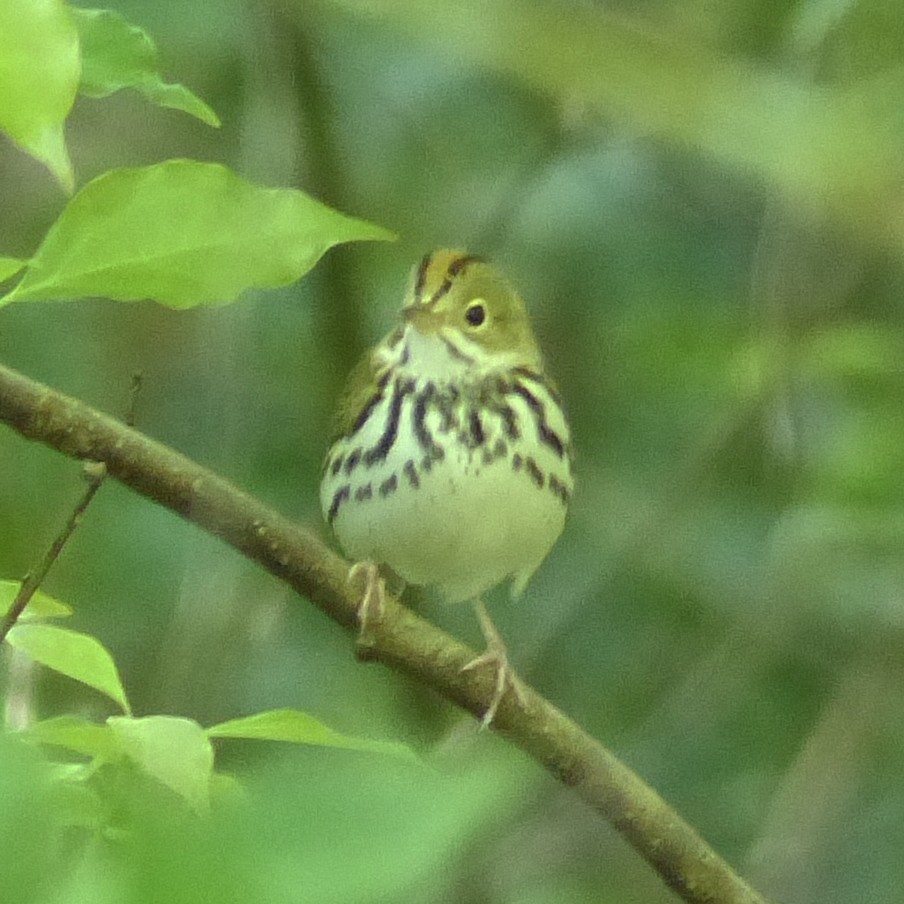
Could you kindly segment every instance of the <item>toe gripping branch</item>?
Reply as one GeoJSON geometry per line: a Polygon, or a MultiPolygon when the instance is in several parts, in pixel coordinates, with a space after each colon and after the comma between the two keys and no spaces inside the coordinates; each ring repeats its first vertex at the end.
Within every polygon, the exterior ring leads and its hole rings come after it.
{"type": "MultiPolygon", "coordinates": [[[[520,701],[524,703],[524,695],[514,671],[510,666],[506,647],[481,600],[475,600],[474,605],[487,646],[484,652],[462,667],[462,671],[475,671],[489,665],[494,671],[493,689],[480,723],[481,729],[486,729],[492,724],[500,704],[509,689],[513,690],[520,701]]],[[[347,581],[359,599],[357,611],[359,627],[355,652],[358,659],[364,661],[373,659],[374,638],[372,628],[380,622],[384,612],[386,596],[386,582],[377,565],[370,561],[363,561],[353,564],[349,571],[347,581]]]]}
{"type": "Polygon", "coordinates": [[[370,561],[362,561],[354,564],[349,570],[347,582],[359,595],[360,601],[357,609],[359,629],[356,645],[356,656],[363,660],[372,658],[369,653],[375,643],[371,628],[380,621],[384,613],[386,594],[386,585],[377,565],[370,561]]]}

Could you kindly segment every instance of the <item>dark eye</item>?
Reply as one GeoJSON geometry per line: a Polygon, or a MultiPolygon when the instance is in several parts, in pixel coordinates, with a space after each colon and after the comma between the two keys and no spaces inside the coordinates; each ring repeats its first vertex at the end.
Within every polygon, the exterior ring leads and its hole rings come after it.
{"type": "Polygon", "coordinates": [[[479,327],[485,322],[486,316],[486,312],[484,304],[479,301],[473,301],[467,308],[465,312],[465,318],[468,324],[473,327],[479,327]]]}

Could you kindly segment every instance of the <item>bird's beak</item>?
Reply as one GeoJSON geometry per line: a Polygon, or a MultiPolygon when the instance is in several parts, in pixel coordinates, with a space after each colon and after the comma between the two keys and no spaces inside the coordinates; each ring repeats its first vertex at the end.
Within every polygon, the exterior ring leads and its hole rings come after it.
{"type": "Polygon", "coordinates": [[[421,335],[430,335],[436,333],[440,326],[440,319],[432,309],[422,303],[416,303],[408,306],[403,309],[403,318],[405,323],[412,325],[421,335]]]}

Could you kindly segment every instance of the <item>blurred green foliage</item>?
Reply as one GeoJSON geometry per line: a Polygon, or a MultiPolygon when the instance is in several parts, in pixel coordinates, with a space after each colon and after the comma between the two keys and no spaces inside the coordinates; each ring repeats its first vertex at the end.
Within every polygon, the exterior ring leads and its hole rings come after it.
{"type": "MultiPolygon", "coordinates": [[[[299,286],[248,295],[228,309],[177,311],[105,301],[9,306],[0,313],[0,355],[5,362],[110,412],[125,411],[132,371],[145,375],[136,418],[141,429],[222,472],[291,516],[316,524],[318,472],[332,406],[349,366],[391,324],[409,266],[432,246],[465,246],[498,260],[525,295],[575,424],[579,482],[568,530],[516,607],[500,591],[491,607],[517,667],[548,696],[624,757],[765,893],[779,902],[893,901],[904,884],[900,725],[904,599],[904,353],[901,191],[904,6],[890,0],[558,3],[553,0],[302,2],[250,6],[230,0],[121,0],[114,8],[155,36],[166,76],[191,87],[223,120],[219,133],[177,112],[151,108],[133,91],[77,102],[65,128],[78,185],[113,166],[146,164],[174,156],[226,162],[249,180],[302,188],[334,207],[397,232],[400,242],[334,249],[299,286]]],[[[7,740],[0,750],[0,874],[5,898],[20,901],[248,901],[665,902],[673,897],[615,834],[522,757],[488,736],[476,737],[449,706],[380,668],[355,664],[349,639],[314,610],[209,538],[117,486],[106,485],[45,587],[75,608],[71,626],[97,636],[114,652],[136,715],[171,713],[208,725],[263,710],[294,706],[349,734],[413,743],[435,768],[422,770],[359,753],[227,741],[217,755],[246,791],[214,814],[206,831],[157,811],[153,787],[115,847],[81,860],[46,843],[55,806],[32,750],[7,740]]],[[[0,577],[19,577],[38,559],[80,492],[79,465],[0,430],[0,577]]],[[[0,145],[0,255],[28,257],[66,201],[39,165],[6,141],[0,145]]],[[[7,685],[42,717],[76,711],[101,721],[113,711],[104,698],[63,679],[10,667],[7,685]]],[[[477,643],[471,612],[425,602],[426,614],[477,643]]]]}

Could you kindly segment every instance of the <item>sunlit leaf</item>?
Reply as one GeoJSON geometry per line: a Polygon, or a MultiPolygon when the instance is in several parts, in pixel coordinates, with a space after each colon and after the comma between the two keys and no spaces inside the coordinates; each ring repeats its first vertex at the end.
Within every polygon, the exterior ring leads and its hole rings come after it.
{"type": "Polygon", "coordinates": [[[208,808],[214,757],[211,744],[204,730],[196,723],[188,719],[166,716],[152,716],[144,718],[110,717],[108,724],[121,742],[123,751],[139,768],[186,800],[193,809],[203,812],[208,808]]]}
{"type": "Polygon", "coordinates": [[[73,187],[73,175],[63,133],[63,125],[74,101],[79,79],[79,55],[78,36],[67,5],[61,0],[1,0],[0,5],[0,128],[27,152],[45,164],[68,191],[73,187]]]}
{"type": "Polygon", "coordinates": [[[108,725],[102,725],[71,715],[64,715],[35,723],[27,728],[25,733],[28,738],[40,743],[59,747],[104,762],[110,762],[118,758],[122,752],[120,741],[108,725]]]}
{"type": "Polygon", "coordinates": [[[344,735],[333,730],[309,714],[292,709],[282,709],[259,713],[249,717],[232,720],[207,728],[207,736],[219,738],[237,738],[288,742],[292,743],[348,749],[391,755],[413,760],[418,759],[413,751],[405,745],[344,735]]]}
{"type": "Polygon", "coordinates": [[[0,283],[14,275],[26,266],[27,261],[20,259],[0,256],[0,283]]]}
{"type": "Polygon", "coordinates": [[[126,712],[131,711],[114,661],[109,652],[92,636],[50,625],[37,624],[15,625],[6,638],[8,643],[43,665],[89,686],[111,698],[126,712]]]}
{"type": "Polygon", "coordinates": [[[130,23],[116,11],[99,9],[81,9],[74,6],[73,15],[81,39],[82,65],[80,92],[91,97],[104,97],[124,88],[134,89],[158,106],[181,110],[213,126],[219,126],[220,122],[214,111],[183,85],[164,82],[160,74],[156,47],[150,36],[142,29],[130,23]]]}
{"type": "Polygon", "coordinates": [[[5,300],[43,300],[91,295],[123,300],[153,299],[176,308],[233,300],[246,288],[284,286],[302,277],[331,246],[347,241],[392,239],[391,234],[380,227],[343,215],[298,190],[262,188],[244,180],[224,166],[181,160],[140,168],[112,170],[89,183],[70,201],[32,259],[24,278],[5,300]]]}
{"type": "MultiPolygon", "coordinates": [[[[71,615],[73,610],[66,604],[50,596],[39,589],[33,595],[21,616],[19,621],[38,618],[52,618],[67,617],[71,615]]],[[[0,616],[5,615],[9,610],[21,586],[21,582],[5,580],[0,580],[0,616]]]]}

